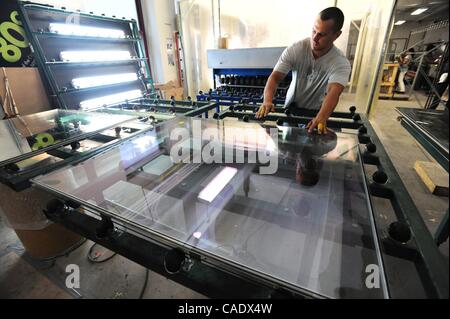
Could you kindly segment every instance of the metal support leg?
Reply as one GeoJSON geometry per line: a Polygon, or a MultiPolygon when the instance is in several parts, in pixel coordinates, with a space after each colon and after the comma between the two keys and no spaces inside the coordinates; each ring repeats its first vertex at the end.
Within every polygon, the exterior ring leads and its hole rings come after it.
{"type": "Polygon", "coordinates": [[[447,208],[446,214],[445,214],[443,219],[439,225],[436,231],[435,236],[435,242],[436,242],[438,246],[445,242],[448,239],[449,235],[449,212],[447,208]]]}

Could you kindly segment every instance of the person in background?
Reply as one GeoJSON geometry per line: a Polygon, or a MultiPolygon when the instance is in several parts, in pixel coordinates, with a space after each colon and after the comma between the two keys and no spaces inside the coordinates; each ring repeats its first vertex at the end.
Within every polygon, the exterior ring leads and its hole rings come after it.
{"type": "Polygon", "coordinates": [[[415,53],[413,47],[406,52],[401,53],[398,60],[399,64],[399,68],[398,87],[397,92],[400,93],[405,93],[405,86],[404,79],[409,69],[409,65],[412,61],[413,58],[411,53],[415,53]]]}

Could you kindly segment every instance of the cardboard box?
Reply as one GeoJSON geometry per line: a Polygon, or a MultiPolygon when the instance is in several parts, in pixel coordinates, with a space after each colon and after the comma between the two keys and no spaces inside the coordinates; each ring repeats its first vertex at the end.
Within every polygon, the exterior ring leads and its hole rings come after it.
{"type": "Polygon", "coordinates": [[[184,89],[183,87],[179,87],[178,84],[173,81],[170,81],[165,84],[154,84],[155,89],[157,90],[162,99],[166,99],[167,100],[171,98],[171,96],[174,96],[176,100],[183,100],[184,98],[184,89]]]}
{"type": "MultiPolygon", "coordinates": [[[[51,106],[37,68],[15,67],[9,67],[4,69],[8,78],[10,87],[15,103],[20,115],[33,114],[51,109],[51,106]]],[[[3,70],[0,70],[0,97],[3,102],[5,95],[5,82],[3,70]]]]}

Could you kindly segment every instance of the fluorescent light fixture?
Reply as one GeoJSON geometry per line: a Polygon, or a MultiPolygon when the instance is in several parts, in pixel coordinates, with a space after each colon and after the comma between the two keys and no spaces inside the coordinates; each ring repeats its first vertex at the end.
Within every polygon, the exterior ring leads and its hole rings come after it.
{"type": "Polygon", "coordinates": [[[424,12],[428,10],[428,8],[420,8],[416,10],[411,13],[411,15],[419,15],[424,12]]]}
{"type": "Polygon", "coordinates": [[[110,61],[127,60],[131,59],[130,51],[89,51],[63,51],[59,54],[62,61],[77,62],[89,62],[106,61],[110,61]]]}
{"type": "Polygon", "coordinates": [[[79,89],[84,88],[101,86],[106,85],[115,84],[127,82],[136,81],[138,78],[136,73],[124,73],[122,74],[115,74],[99,76],[76,78],[71,81],[73,87],[79,89]]]}
{"type": "Polygon", "coordinates": [[[238,170],[232,167],[224,167],[213,179],[199,194],[198,198],[206,201],[211,203],[215,198],[231,180],[236,174],[238,170]]]}
{"type": "Polygon", "coordinates": [[[49,23],[49,32],[56,33],[64,35],[85,36],[91,37],[114,38],[124,38],[125,34],[123,30],[115,29],[103,28],[84,26],[73,24],[53,23],[49,23]]]}
{"type": "Polygon", "coordinates": [[[142,97],[142,92],[139,90],[131,90],[133,91],[128,91],[115,94],[87,100],[80,102],[80,106],[82,110],[87,110],[96,108],[120,102],[137,98],[142,97]]]}
{"type": "Polygon", "coordinates": [[[401,25],[405,23],[407,21],[403,20],[398,20],[400,21],[395,22],[395,25],[401,25]]]}

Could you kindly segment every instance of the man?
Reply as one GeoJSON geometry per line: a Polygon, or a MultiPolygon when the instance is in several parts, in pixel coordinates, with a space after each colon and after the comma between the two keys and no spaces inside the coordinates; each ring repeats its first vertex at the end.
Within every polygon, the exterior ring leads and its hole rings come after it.
{"type": "Polygon", "coordinates": [[[256,114],[256,118],[261,118],[274,110],[273,99],[279,84],[291,70],[292,72],[292,81],[286,96],[286,107],[291,106],[294,114],[298,113],[298,108],[319,110],[314,119],[310,121],[307,127],[310,134],[315,129],[321,134],[327,132],[326,123],[335,108],[348,81],[351,70],[350,63],[339,49],[332,44],[341,34],[344,18],[342,11],[336,7],[330,7],[320,12],[314,24],[311,37],[297,42],[285,49],[268,80],[264,92],[264,99],[262,105],[256,114]]]}

